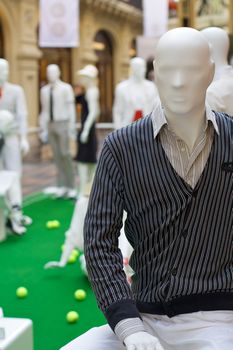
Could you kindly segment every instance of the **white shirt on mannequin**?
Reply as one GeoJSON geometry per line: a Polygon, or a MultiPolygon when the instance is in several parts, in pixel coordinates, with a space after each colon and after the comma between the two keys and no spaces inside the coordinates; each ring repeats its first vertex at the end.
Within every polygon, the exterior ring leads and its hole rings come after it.
{"type": "Polygon", "coordinates": [[[145,62],[142,58],[136,57],[130,61],[131,75],[129,79],[123,81],[116,86],[115,93],[115,97],[113,109],[113,117],[116,130],[117,129],[128,125],[134,121],[134,116],[136,111],[141,111],[143,116],[149,114],[153,109],[158,95],[156,87],[154,83],[150,81],[145,79],[145,74],[146,66],[145,62]]]}
{"type": "Polygon", "coordinates": [[[48,84],[41,89],[41,103],[42,107],[41,118],[41,125],[45,128],[50,120],[50,97],[51,87],[53,90],[53,98],[54,102],[53,107],[53,113],[54,121],[68,121],[72,124],[76,123],[75,122],[75,112],[74,97],[74,93],[72,87],[68,84],[58,79],[54,84],[48,84]]]}

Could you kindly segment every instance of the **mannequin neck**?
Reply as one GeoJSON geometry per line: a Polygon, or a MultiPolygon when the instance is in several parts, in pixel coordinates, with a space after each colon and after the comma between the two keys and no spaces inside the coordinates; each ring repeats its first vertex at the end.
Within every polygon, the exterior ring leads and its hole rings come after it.
{"type": "Polygon", "coordinates": [[[85,85],[85,89],[87,90],[91,88],[96,87],[96,85],[95,81],[91,81],[89,82],[85,85]]]}
{"type": "Polygon", "coordinates": [[[130,80],[134,83],[139,84],[143,82],[144,78],[133,75],[131,77],[130,75],[130,80]]]}
{"type": "Polygon", "coordinates": [[[57,83],[61,81],[62,80],[58,79],[52,82],[49,82],[50,85],[54,87],[57,83]]]}
{"type": "Polygon", "coordinates": [[[176,115],[170,111],[165,109],[165,113],[169,128],[176,134],[176,136],[184,141],[188,147],[190,152],[192,151],[195,144],[198,138],[204,130],[206,113],[205,112],[205,104],[196,108],[188,113],[184,115],[176,115]]]}

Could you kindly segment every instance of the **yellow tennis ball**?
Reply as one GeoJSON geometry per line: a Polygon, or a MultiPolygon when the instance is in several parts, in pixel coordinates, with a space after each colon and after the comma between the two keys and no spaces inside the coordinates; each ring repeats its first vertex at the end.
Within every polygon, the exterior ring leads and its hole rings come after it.
{"type": "Polygon", "coordinates": [[[77,321],[79,318],[79,314],[75,311],[71,311],[67,313],[66,318],[67,322],[69,323],[73,323],[77,322],[77,321]]]}
{"type": "Polygon", "coordinates": [[[46,226],[48,229],[54,228],[53,227],[53,221],[47,221],[46,226]]]}
{"type": "Polygon", "coordinates": [[[53,228],[57,228],[60,227],[60,222],[57,220],[53,220],[53,228]]]}
{"type": "Polygon", "coordinates": [[[75,299],[79,301],[83,301],[86,297],[86,293],[83,289],[79,289],[75,291],[74,295],[75,299]]]}
{"type": "Polygon", "coordinates": [[[69,262],[71,264],[76,262],[77,258],[78,257],[76,257],[72,254],[71,254],[68,260],[68,264],[69,262]]]}
{"type": "Polygon", "coordinates": [[[80,254],[78,250],[77,249],[73,249],[72,253],[71,254],[77,258],[79,255],[80,254]]]}
{"type": "Polygon", "coordinates": [[[21,287],[17,288],[16,292],[16,296],[19,298],[23,298],[27,297],[28,293],[28,290],[24,287],[21,287]]]}

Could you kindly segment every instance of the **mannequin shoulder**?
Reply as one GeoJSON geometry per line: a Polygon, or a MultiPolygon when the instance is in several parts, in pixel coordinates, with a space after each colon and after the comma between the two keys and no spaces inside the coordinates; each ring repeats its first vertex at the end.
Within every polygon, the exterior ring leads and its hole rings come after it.
{"type": "Polygon", "coordinates": [[[120,92],[125,93],[129,87],[130,83],[130,81],[129,80],[125,80],[121,82],[116,85],[116,92],[120,93],[122,93],[120,92]]]}
{"type": "Polygon", "coordinates": [[[150,139],[153,138],[153,129],[151,117],[150,115],[147,116],[131,124],[119,129],[114,131],[108,135],[107,140],[113,145],[117,146],[117,148],[122,147],[126,150],[130,147],[136,148],[139,147],[139,148],[144,144],[150,139]]]}
{"type": "Polygon", "coordinates": [[[15,84],[10,83],[6,83],[6,86],[7,90],[13,91],[12,92],[17,94],[18,93],[23,93],[24,91],[22,86],[15,84]]]}
{"type": "Polygon", "coordinates": [[[157,92],[157,88],[154,82],[153,82],[149,80],[145,79],[144,82],[145,89],[146,87],[149,91],[150,90],[154,92],[157,92]]]}
{"type": "Polygon", "coordinates": [[[42,86],[40,90],[42,94],[43,93],[47,93],[50,89],[50,85],[48,84],[47,84],[43,86],[42,86]]]}
{"type": "Polygon", "coordinates": [[[226,129],[231,131],[231,135],[233,138],[233,116],[230,116],[229,114],[222,112],[216,112],[215,110],[215,116],[217,123],[221,125],[225,125],[226,129]]]}

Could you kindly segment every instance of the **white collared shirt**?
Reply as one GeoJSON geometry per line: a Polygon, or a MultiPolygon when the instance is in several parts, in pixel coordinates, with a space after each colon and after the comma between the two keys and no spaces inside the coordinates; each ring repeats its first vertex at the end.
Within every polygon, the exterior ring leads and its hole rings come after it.
{"type": "Polygon", "coordinates": [[[181,139],[170,129],[160,102],[158,103],[151,115],[154,136],[155,138],[159,135],[162,146],[170,162],[177,173],[193,188],[194,188],[200,177],[204,169],[210,153],[214,135],[214,131],[219,134],[218,126],[216,122],[215,115],[208,105],[206,105],[206,122],[203,131],[197,140],[191,153],[189,151],[188,147],[185,142],[181,139]]]}
{"type": "Polygon", "coordinates": [[[41,88],[41,114],[42,124],[48,123],[50,120],[50,94],[52,88],[53,100],[53,121],[67,121],[75,124],[76,115],[75,108],[75,104],[74,93],[71,85],[59,80],[55,84],[53,87],[50,83],[41,88]]]}

